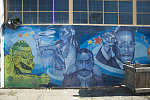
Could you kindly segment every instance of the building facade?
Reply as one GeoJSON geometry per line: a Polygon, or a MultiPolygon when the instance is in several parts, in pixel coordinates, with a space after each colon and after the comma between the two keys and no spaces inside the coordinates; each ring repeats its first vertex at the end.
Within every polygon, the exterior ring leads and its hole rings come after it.
{"type": "Polygon", "coordinates": [[[73,87],[85,87],[108,86],[122,85],[124,78],[124,69],[123,65],[128,61],[134,64],[135,63],[150,64],[150,1],[148,0],[34,0],[30,1],[26,0],[5,0],[5,24],[3,29],[4,43],[4,72],[3,87],[73,87]]]}

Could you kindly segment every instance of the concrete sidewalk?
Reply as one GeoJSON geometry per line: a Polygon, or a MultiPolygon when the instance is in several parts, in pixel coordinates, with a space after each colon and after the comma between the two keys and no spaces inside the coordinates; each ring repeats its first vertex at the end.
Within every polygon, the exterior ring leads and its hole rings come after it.
{"type": "Polygon", "coordinates": [[[150,93],[144,94],[135,94],[131,91],[125,87],[120,86],[122,87],[110,87],[106,88],[90,89],[0,89],[0,100],[150,100],[150,93]]]}

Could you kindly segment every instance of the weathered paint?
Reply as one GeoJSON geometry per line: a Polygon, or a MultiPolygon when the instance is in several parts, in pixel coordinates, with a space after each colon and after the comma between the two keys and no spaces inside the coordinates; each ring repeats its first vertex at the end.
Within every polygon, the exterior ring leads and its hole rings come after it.
{"type": "Polygon", "coordinates": [[[4,74],[5,78],[5,87],[83,87],[106,86],[111,86],[118,85],[122,83],[124,79],[124,70],[123,65],[126,61],[136,62],[146,64],[150,64],[150,31],[150,27],[146,27],[120,26],[89,26],[79,25],[69,26],[65,25],[59,26],[60,25],[48,26],[40,26],[20,26],[17,30],[12,30],[6,27],[5,26],[4,33],[4,44],[5,66],[5,70],[4,74]]]}

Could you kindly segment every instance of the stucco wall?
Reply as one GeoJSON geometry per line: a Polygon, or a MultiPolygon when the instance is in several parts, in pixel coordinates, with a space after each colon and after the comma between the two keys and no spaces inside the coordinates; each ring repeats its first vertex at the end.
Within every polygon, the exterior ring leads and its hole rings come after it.
{"type": "Polygon", "coordinates": [[[4,21],[4,11],[3,0],[0,0],[0,88],[1,86],[1,43],[2,29],[2,25],[4,21]]]}

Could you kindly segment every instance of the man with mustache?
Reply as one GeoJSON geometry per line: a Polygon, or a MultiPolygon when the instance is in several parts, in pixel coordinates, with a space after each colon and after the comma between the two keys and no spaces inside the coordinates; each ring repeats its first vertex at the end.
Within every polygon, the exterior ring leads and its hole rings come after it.
{"type": "Polygon", "coordinates": [[[95,75],[93,69],[94,65],[94,61],[93,54],[90,50],[86,49],[80,49],[77,54],[76,56],[76,60],[75,65],[76,71],[72,73],[68,74],[65,75],[63,82],[63,86],[72,87],[83,87],[98,86],[103,86],[103,79],[99,76],[95,75]]]}
{"type": "Polygon", "coordinates": [[[134,57],[135,47],[135,43],[134,32],[129,29],[125,27],[121,27],[119,28],[113,32],[108,32],[102,35],[103,45],[98,52],[96,56],[96,59],[103,64],[104,64],[117,69],[124,70],[123,65],[124,64],[128,61],[132,62],[132,61],[134,57]],[[114,52],[114,56],[112,55],[114,52]]]}

